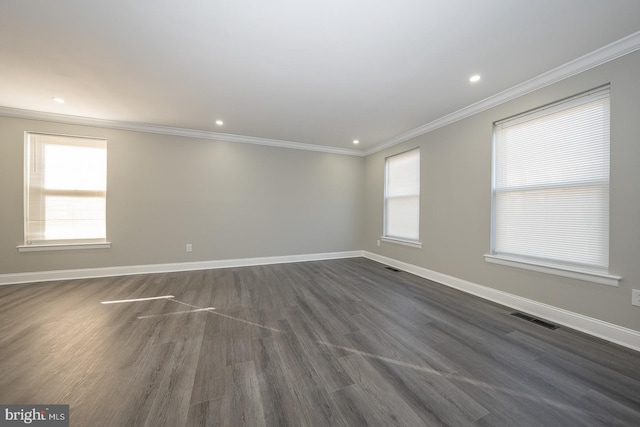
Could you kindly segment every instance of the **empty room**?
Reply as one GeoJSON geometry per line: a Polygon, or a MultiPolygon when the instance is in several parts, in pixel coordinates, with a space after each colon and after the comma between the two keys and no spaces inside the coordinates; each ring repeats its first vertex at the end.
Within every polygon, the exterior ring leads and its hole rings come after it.
{"type": "Polygon", "coordinates": [[[0,0],[0,426],[640,426],[640,2],[631,0],[490,0],[160,1],[0,0]]]}

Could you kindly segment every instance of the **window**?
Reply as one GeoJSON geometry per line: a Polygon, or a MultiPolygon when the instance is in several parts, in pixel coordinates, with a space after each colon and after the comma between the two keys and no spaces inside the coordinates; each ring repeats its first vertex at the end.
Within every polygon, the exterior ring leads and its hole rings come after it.
{"type": "Polygon", "coordinates": [[[106,167],[107,157],[105,140],[99,139],[32,133],[26,133],[26,144],[25,241],[25,248],[46,245],[96,243],[105,242],[106,238],[106,167]]]}
{"type": "Polygon", "coordinates": [[[383,237],[393,241],[404,242],[412,245],[419,246],[419,216],[420,194],[420,149],[412,150],[386,158],[385,170],[384,233],[383,237]]]}
{"type": "Polygon", "coordinates": [[[571,271],[582,271],[607,274],[609,262],[609,91],[609,87],[584,94],[494,124],[494,137],[492,197],[492,255],[534,265],[548,266],[571,271]]]}

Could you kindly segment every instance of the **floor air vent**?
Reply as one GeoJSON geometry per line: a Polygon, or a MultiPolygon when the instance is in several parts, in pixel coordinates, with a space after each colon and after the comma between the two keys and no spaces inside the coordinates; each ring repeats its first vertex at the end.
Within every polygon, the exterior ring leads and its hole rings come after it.
{"type": "Polygon", "coordinates": [[[548,322],[532,317],[523,313],[517,312],[513,312],[515,313],[511,313],[511,315],[528,321],[544,327],[551,330],[554,330],[558,328],[558,326],[548,322]]]}
{"type": "Polygon", "coordinates": [[[396,272],[400,272],[400,270],[396,268],[388,266],[386,267],[384,267],[388,270],[396,272]]]}

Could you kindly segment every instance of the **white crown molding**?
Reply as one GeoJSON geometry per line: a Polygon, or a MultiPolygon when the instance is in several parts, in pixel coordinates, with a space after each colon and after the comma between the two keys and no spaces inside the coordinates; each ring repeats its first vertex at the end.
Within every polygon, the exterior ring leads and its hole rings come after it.
{"type": "Polygon", "coordinates": [[[370,149],[365,151],[365,155],[369,155],[417,137],[471,116],[560,81],[621,57],[640,49],[640,31],[630,35],[533,78],[482,100],[390,139],[370,149]]]}
{"type": "Polygon", "coordinates": [[[609,341],[635,350],[640,352],[640,331],[634,330],[542,303],[444,274],[363,250],[364,257],[396,268],[418,276],[465,292],[532,315],[609,341]]]}
{"type": "Polygon", "coordinates": [[[356,156],[363,157],[365,156],[364,152],[359,150],[348,149],[326,146],[302,143],[246,136],[229,134],[215,134],[220,137],[209,139],[215,139],[230,142],[246,143],[250,144],[271,146],[274,147],[295,149],[335,154],[356,156]]]}
{"type": "Polygon", "coordinates": [[[640,49],[640,31],[630,35],[540,75],[433,121],[392,138],[368,150],[358,150],[247,136],[130,122],[108,120],[12,108],[0,106],[0,116],[28,119],[140,132],[242,143],[354,156],[367,156],[448,125],[547,86],[618,58],[640,49]]]}
{"type": "Polygon", "coordinates": [[[12,117],[17,118],[96,127],[112,129],[194,138],[268,146],[282,148],[294,149],[335,154],[357,156],[364,157],[364,152],[360,150],[346,149],[334,147],[295,142],[215,132],[173,127],[92,118],[13,108],[0,106],[0,116],[12,117]]]}
{"type": "Polygon", "coordinates": [[[43,271],[19,273],[0,274],[0,286],[9,285],[64,280],[83,279],[144,274],[202,270],[288,263],[362,257],[362,250],[351,251],[266,257],[231,259],[176,263],[107,267],[66,270],[43,271]]]}

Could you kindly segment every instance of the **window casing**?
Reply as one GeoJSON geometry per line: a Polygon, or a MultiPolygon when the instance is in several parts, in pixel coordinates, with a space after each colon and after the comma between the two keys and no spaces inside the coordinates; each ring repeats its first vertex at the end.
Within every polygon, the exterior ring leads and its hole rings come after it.
{"type": "Polygon", "coordinates": [[[610,124],[609,88],[595,90],[494,124],[492,195],[492,255],[536,265],[547,265],[567,270],[584,271],[607,274],[609,266],[609,210],[610,124]]]}
{"type": "Polygon", "coordinates": [[[107,141],[102,139],[34,133],[28,132],[26,136],[25,189],[25,247],[33,247],[47,245],[97,243],[106,242],[106,193],[107,141]]]}
{"type": "Polygon", "coordinates": [[[418,148],[386,158],[385,163],[384,223],[383,238],[407,243],[419,244],[420,194],[420,150],[418,148]]]}

